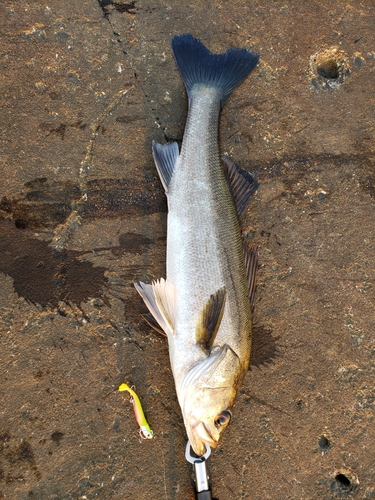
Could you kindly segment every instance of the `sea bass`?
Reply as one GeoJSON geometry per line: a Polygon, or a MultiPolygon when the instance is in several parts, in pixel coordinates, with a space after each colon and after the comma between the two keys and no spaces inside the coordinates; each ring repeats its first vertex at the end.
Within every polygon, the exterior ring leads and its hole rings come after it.
{"type": "Polygon", "coordinates": [[[186,87],[189,101],[188,115],[180,153],[177,143],[162,145],[153,142],[153,154],[156,166],[168,200],[167,249],[167,278],[148,284],[140,283],[135,285],[152,315],[154,326],[164,331],[168,338],[171,367],[188,437],[195,453],[200,457],[205,451],[206,443],[213,448],[217,445],[222,431],[231,419],[231,408],[249,364],[251,341],[252,300],[255,287],[256,251],[243,245],[239,220],[250,197],[258,186],[251,174],[242,170],[226,157],[221,164],[219,155],[218,128],[220,110],[231,93],[249,74],[257,64],[259,56],[245,49],[231,49],[223,54],[214,55],[199,41],[188,34],[172,38],[172,47],[176,62],[186,87]]]}

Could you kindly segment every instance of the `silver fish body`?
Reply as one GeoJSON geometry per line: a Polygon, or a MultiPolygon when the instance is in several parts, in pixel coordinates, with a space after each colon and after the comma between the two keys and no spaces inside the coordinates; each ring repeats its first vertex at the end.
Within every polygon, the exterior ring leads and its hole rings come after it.
{"type": "MultiPolygon", "coordinates": [[[[239,216],[233,196],[219,156],[218,132],[219,118],[222,103],[227,97],[221,88],[211,82],[209,78],[189,84],[184,77],[189,96],[189,111],[180,155],[175,145],[162,146],[153,144],[154,158],[166,191],[168,200],[167,256],[167,278],[148,286],[141,283],[137,287],[155,319],[168,336],[170,359],[177,393],[189,439],[195,452],[200,456],[205,452],[205,444],[216,447],[222,431],[229,422],[233,403],[249,364],[251,344],[251,307],[239,216]]],[[[184,43],[191,52],[200,43],[188,35],[182,35],[178,40],[175,56],[180,68],[182,64],[178,49],[184,53],[184,43]]],[[[252,70],[258,58],[249,51],[240,53],[252,60],[252,70]]]]}

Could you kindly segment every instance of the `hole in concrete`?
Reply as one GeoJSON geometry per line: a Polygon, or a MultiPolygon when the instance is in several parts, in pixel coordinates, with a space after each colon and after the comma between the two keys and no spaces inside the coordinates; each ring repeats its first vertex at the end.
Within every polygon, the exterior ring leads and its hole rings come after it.
{"type": "Polygon", "coordinates": [[[339,470],[336,470],[331,477],[329,488],[330,492],[334,494],[339,498],[343,498],[349,496],[351,497],[352,493],[356,490],[359,484],[359,480],[355,473],[348,469],[343,469],[339,470]]]}
{"type": "Polygon", "coordinates": [[[317,74],[326,79],[335,79],[339,78],[339,67],[336,60],[332,58],[327,58],[329,59],[323,60],[317,65],[317,74]]]}
{"type": "Polygon", "coordinates": [[[346,54],[337,47],[331,47],[331,48],[318,52],[310,57],[310,82],[313,88],[317,90],[322,89],[334,89],[341,85],[350,74],[349,60],[346,54]]]}
{"type": "Polygon", "coordinates": [[[350,478],[349,479],[348,474],[344,474],[343,472],[339,472],[335,476],[330,488],[331,492],[334,493],[339,494],[348,493],[352,492],[355,488],[356,487],[356,483],[354,478],[350,478]]]}
{"type": "Polygon", "coordinates": [[[319,449],[323,451],[324,451],[328,450],[330,446],[330,442],[328,438],[327,437],[323,435],[324,436],[321,436],[318,442],[319,449]]]}
{"type": "Polygon", "coordinates": [[[337,483],[339,485],[347,488],[351,486],[351,482],[344,474],[340,473],[336,475],[335,480],[337,483]]]}

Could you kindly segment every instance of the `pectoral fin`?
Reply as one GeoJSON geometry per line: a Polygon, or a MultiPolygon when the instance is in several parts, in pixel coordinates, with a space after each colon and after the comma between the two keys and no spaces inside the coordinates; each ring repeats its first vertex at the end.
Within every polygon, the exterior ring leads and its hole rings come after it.
{"type": "Polygon", "coordinates": [[[226,291],[224,287],[212,294],[202,310],[196,329],[196,337],[197,343],[205,350],[209,351],[213,344],[223,316],[226,298],[226,291]]]}
{"type": "Polygon", "coordinates": [[[166,336],[166,334],[154,317],[151,313],[147,313],[145,314],[141,314],[141,316],[149,326],[155,330],[158,333],[164,336],[166,336]]]}
{"type": "Polygon", "coordinates": [[[137,290],[143,299],[153,317],[158,324],[167,335],[170,335],[174,333],[175,291],[175,286],[163,279],[154,282],[151,285],[140,282],[135,284],[137,290]]]}
{"type": "Polygon", "coordinates": [[[242,169],[234,162],[223,155],[222,161],[224,172],[229,183],[232,194],[234,199],[238,214],[241,219],[250,198],[258,188],[259,184],[252,174],[242,169]]]}

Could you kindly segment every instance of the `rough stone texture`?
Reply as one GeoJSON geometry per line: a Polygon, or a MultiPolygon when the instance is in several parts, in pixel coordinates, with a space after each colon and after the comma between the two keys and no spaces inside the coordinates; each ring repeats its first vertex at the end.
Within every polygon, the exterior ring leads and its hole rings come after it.
{"type": "Polygon", "coordinates": [[[375,215],[374,134],[375,18],[373,2],[257,1],[216,2],[53,0],[48,2],[19,0],[0,2],[1,117],[0,270],[0,400],[0,498],[13,500],[40,499],[193,499],[190,465],[183,458],[186,437],[173,385],[165,339],[152,332],[139,318],[145,309],[132,284],[135,279],[147,281],[165,275],[166,204],[149,149],[151,141],[181,140],[186,116],[186,95],[169,47],[172,35],[189,31],[216,52],[235,46],[251,48],[262,55],[258,68],[228,101],[221,116],[221,150],[257,175],[261,185],[244,218],[244,234],[260,247],[259,281],[256,308],[252,365],[234,409],[234,419],[210,461],[214,496],[220,499],[375,499],[374,284],[375,243],[373,225],[375,215]],[[131,405],[117,388],[124,380],[136,386],[156,439],[140,443],[131,405]]]}

